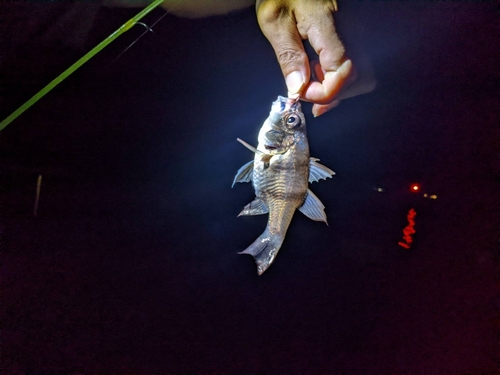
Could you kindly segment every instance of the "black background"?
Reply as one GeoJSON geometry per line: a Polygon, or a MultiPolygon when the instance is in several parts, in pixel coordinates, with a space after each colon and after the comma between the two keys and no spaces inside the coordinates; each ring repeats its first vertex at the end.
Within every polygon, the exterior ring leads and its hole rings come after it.
{"type": "MultiPolygon", "coordinates": [[[[276,262],[259,278],[251,257],[237,255],[263,231],[267,217],[235,217],[253,197],[251,185],[243,184],[230,188],[236,170],[253,156],[236,141],[237,136],[255,145],[257,133],[277,95],[285,94],[284,81],[271,48],[259,30],[253,9],[219,17],[191,21],[168,15],[126,53],[114,60],[145,29],[135,26],[0,133],[2,239],[2,366],[4,373],[184,373],[488,374],[496,372],[496,255],[493,250],[497,235],[496,157],[497,123],[496,8],[492,2],[424,2],[361,1],[341,4],[340,31],[354,59],[361,49],[371,59],[379,82],[375,92],[344,101],[330,113],[314,120],[305,104],[311,153],[338,174],[311,187],[325,205],[330,226],[311,221],[297,213],[276,262]],[[415,241],[409,250],[398,246],[410,207],[417,211],[415,241]],[[32,218],[37,175],[43,176],[38,218],[32,218]],[[412,195],[409,185],[419,181],[423,191],[412,195]],[[424,199],[422,193],[437,194],[437,200],[424,199]]],[[[2,54],[2,118],[138,11],[102,8],[91,4],[76,17],[88,23],[70,23],[70,4],[39,4],[35,13],[29,4],[7,6],[4,21],[10,42],[2,54]]],[[[150,25],[164,13],[158,8],[143,21],[150,25]]]]}

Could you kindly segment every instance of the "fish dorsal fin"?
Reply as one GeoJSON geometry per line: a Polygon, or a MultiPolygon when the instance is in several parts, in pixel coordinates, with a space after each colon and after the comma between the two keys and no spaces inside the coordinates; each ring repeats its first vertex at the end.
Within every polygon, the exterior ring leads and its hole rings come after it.
{"type": "Polygon", "coordinates": [[[324,211],[324,206],[317,196],[310,190],[308,189],[305,200],[301,207],[299,207],[299,211],[309,218],[315,221],[324,221],[328,226],[326,215],[324,211]]]}
{"type": "Polygon", "coordinates": [[[233,182],[232,187],[233,187],[235,183],[240,182],[249,182],[252,180],[253,166],[254,161],[253,160],[245,164],[238,170],[233,182]]]}
{"type": "Polygon", "coordinates": [[[316,162],[320,160],[320,159],[315,158],[311,157],[310,160],[310,164],[309,181],[310,183],[320,181],[318,180],[322,179],[330,178],[336,173],[333,171],[327,167],[319,163],[316,162]]]}
{"type": "Polygon", "coordinates": [[[244,216],[259,215],[268,213],[268,208],[266,205],[260,198],[256,197],[254,200],[245,206],[238,216],[244,216]]]}

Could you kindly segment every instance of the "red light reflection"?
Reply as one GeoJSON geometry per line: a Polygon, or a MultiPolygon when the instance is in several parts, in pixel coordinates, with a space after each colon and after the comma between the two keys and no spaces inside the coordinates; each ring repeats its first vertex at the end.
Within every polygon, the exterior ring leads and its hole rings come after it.
{"type": "Polygon", "coordinates": [[[401,241],[397,244],[404,248],[409,249],[413,241],[412,234],[416,233],[415,232],[414,225],[415,227],[415,222],[414,217],[416,216],[416,212],[412,207],[408,212],[407,216],[408,224],[403,230],[403,235],[404,233],[403,239],[405,242],[401,241]]]}

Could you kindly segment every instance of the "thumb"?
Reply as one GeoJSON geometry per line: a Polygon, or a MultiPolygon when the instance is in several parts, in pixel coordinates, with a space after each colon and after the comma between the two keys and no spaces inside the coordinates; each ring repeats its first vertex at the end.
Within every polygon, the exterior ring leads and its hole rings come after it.
{"type": "Polygon", "coordinates": [[[309,81],[310,69],[307,55],[304,49],[301,38],[297,30],[296,21],[291,10],[275,1],[257,1],[257,19],[261,30],[272,46],[276,54],[278,62],[284,75],[289,95],[300,94],[309,81]]]}

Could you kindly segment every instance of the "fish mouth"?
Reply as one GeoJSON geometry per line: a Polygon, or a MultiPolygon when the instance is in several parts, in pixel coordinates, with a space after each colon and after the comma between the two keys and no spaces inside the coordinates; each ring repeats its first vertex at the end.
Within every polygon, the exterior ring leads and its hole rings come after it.
{"type": "Polygon", "coordinates": [[[278,146],[274,145],[265,145],[264,148],[265,146],[266,150],[273,151],[278,149],[278,146]]]}
{"type": "Polygon", "coordinates": [[[278,96],[277,100],[272,104],[276,105],[277,112],[282,112],[290,110],[295,111],[299,109],[300,107],[300,102],[299,100],[281,96],[278,96]]]}
{"type": "Polygon", "coordinates": [[[285,101],[287,100],[282,97],[281,97],[277,100],[280,100],[280,106],[281,111],[284,111],[286,107],[287,102],[285,101]]]}
{"type": "Polygon", "coordinates": [[[278,96],[277,100],[273,102],[272,109],[273,112],[278,113],[282,113],[285,111],[290,110],[293,106],[294,102],[290,99],[286,97],[280,96],[278,96]]]}

